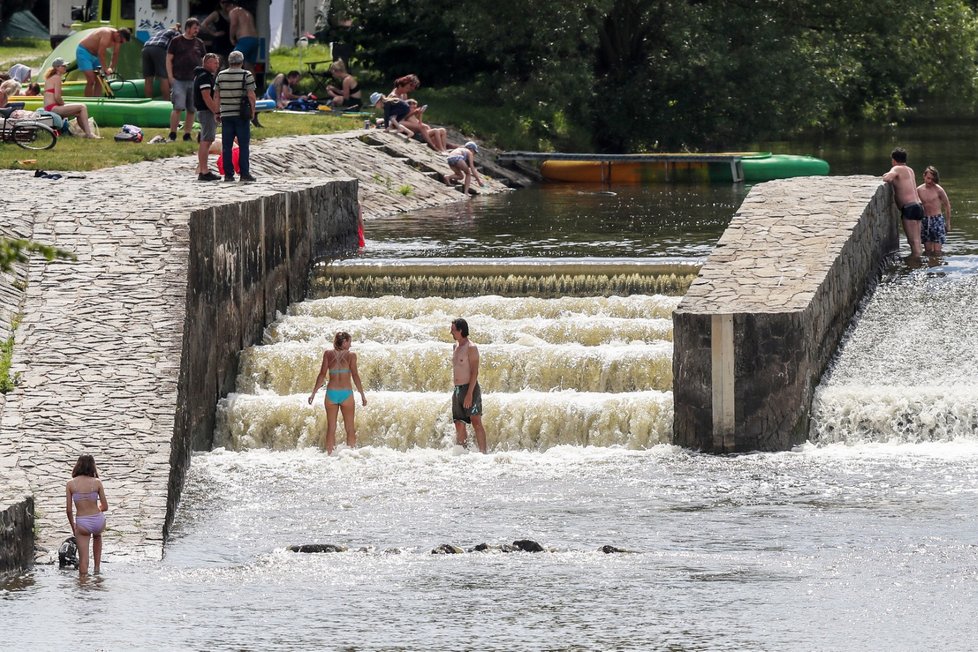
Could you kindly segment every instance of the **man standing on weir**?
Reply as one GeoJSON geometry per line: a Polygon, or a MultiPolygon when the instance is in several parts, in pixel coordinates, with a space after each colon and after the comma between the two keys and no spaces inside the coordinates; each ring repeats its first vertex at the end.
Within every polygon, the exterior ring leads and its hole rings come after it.
{"type": "Polygon", "coordinates": [[[467,437],[466,424],[471,422],[479,450],[483,453],[487,452],[486,434],[482,422],[482,405],[481,390],[478,383],[479,363],[479,353],[476,345],[468,339],[469,329],[466,321],[460,317],[452,321],[450,330],[455,343],[452,356],[454,387],[452,399],[452,413],[456,431],[456,445],[465,446],[467,437]]]}
{"type": "Polygon", "coordinates": [[[914,171],[907,164],[907,152],[903,149],[898,147],[893,150],[891,154],[892,169],[883,175],[883,180],[892,185],[896,202],[901,209],[902,223],[911,251],[911,257],[919,259],[921,255],[921,224],[925,216],[923,207],[918,197],[914,171]]]}

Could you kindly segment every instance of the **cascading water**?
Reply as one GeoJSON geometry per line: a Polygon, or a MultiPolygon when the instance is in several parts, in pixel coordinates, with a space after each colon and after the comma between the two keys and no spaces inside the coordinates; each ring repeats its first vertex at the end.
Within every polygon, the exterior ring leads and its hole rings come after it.
{"type": "Polygon", "coordinates": [[[867,302],[855,326],[848,335],[831,371],[818,388],[813,406],[812,440],[820,444],[836,442],[885,442],[908,443],[978,437],[978,309],[978,275],[949,274],[937,267],[934,274],[921,271],[886,278],[867,302]]]}
{"type": "Polygon", "coordinates": [[[448,324],[455,316],[466,316],[481,355],[480,383],[483,387],[486,425],[494,450],[543,450],[559,444],[644,447],[668,442],[672,422],[671,313],[679,298],[660,295],[563,297],[551,299],[490,295],[471,298],[338,297],[304,301],[268,329],[266,344],[248,349],[242,357],[236,392],[220,403],[215,445],[238,450],[259,447],[283,449],[316,445],[326,428],[321,394],[311,407],[306,400],[334,332],[344,330],[353,334],[360,373],[368,393],[368,405],[357,409],[359,444],[396,448],[440,447],[452,442],[454,429],[450,420],[451,346],[448,324]]]}

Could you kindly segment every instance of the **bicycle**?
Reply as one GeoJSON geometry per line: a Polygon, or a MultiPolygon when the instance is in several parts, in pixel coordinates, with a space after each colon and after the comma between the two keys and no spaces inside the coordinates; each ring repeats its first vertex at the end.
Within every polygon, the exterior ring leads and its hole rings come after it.
{"type": "Polygon", "coordinates": [[[0,142],[12,142],[25,149],[32,150],[44,150],[53,148],[57,142],[57,135],[54,129],[35,119],[10,120],[9,117],[16,107],[0,108],[0,142]]]}

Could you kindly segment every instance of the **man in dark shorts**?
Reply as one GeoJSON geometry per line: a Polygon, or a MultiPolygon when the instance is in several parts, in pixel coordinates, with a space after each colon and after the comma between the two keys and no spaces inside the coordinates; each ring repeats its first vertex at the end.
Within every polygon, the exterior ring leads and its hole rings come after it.
{"type": "Polygon", "coordinates": [[[456,445],[466,446],[467,435],[466,424],[471,422],[479,450],[483,453],[487,452],[486,434],[482,422],[482,409],[481,390],[478,383],[479,357],[477,346],[468,339],[469,329],[466,320],[459,318],[452,321],[450,331],[455,343],[453,347],[452,359],[454,388],[452,399],[452,413],[456,431],[456,445]]]}
{"type": "Polygon", "coordinates": [[[883,175],[883,180],[892,185],[896,203],[901,209],[902,223],[911,251],[911,257],[920,259],[921,254],[921,223],[925,216],[923,207],[918,196],[914,172],[907,164],[907,154],[905,150],[898,147],[893,150],[891,154],[892,169],[883,175]]]}
{"type": "Polygon", "coordinates": [[[197,109],[194,104],[193,89],[196,68],[200,65],[206,52],[204,44],[197,36],[199,29],[199,21],[195,18],[189,18],[184,23],[184,30],[182,34],[172,39],[167,47],[166,68],[171,90],[170,98],[173,106],[170,118],[170,130],[168,138],[171,142],[176,140],[176,133],[181,113],[186,111],[183,140],[189,143],[192,139],[191,132],[195,120],[194,115],[197,109]]]}
{"type": "Polygon", "coordinates": [[[209,170],[208,163],[209,150],[216,138],[217,115],[220,109],[215,93],[216,80],[215,75],[218,71],[220,64],[220,56],[215,53],[209,53],[203,56],[202,65],[195,70],[195,76],[193,88],[197,119],[201,126],[198,153],[198,181],[217,181],[221,178],[209,170]]]}
{"type": "Polygon", "coordinates": [[[143,46],[141,56],[142,66],[145,88],[145,98],[152,98],[153,92],[154,79],[159,79],[161,93],[161,97],[166,100],[170,100],[170,86],[166,68],[166,56],[168,47],[173,38],[181,35],[180,24],[176,23],[171,28],[160,31],[150,38],[143,46]]]}

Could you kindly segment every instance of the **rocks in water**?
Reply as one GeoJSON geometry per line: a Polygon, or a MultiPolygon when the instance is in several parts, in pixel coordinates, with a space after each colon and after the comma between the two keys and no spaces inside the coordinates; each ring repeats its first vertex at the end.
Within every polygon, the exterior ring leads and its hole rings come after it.
{"type": "Polygon", "coordinates": [[[503,544],[497,545],[484,543],[480,543],[468,551],[471,552],[497,552],[510,553],[519,551],[520,549],[513,545],[509,544],[503,544]]]}
{"type": "Polygon", "coordinates": [[[465,553],[463,549],[457,546],[450,544],[442,544],[432,549],[431,554],[460,554],[465,553]]]}
{"type": "Polygon", "coordinates": [[[305,544],[301,545],[288,546],[288,550],[299,553],[320,553],[345,552],[349,549],[345,546],[334,544],[305,544]]]}
{"type": "Polygon", "coordinates": [[[633,551],[628,550],[619,548],[611,545],[603,545],[599,550],[605,554],[626,553],[632,553],[633,551]]]}
{"type": "Polygon", "coordinates": [[[519,550],[526,552],[543,552],[545,549],[538,543],[532,540],[526,539],[514,541],[512,545],[519,550]]]}

